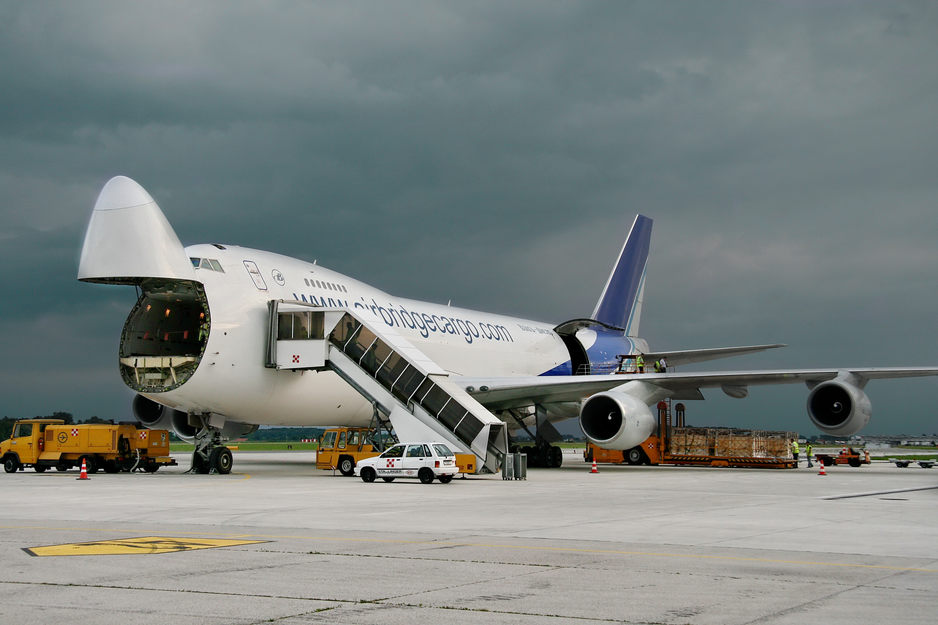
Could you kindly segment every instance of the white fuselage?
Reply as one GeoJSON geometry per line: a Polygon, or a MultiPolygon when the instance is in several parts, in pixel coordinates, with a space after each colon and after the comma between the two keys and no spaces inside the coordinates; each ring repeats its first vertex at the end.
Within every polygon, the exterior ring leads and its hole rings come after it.
{"type": "Polygon", "coordinates": [[[288,371],[265,368],[264,359],[268,329],[268,302],[275,299],[306,301],[324,306],[366,309],[406,338],[447,372],[464,376],[531,376],[543,374],[570,360],[568,349],[550,324],[395,297],[356,280],[317,265],[276,254],[234,246],[195,245],[185,249],[190,257],[216,259],[224,272],[204,268],[195,270],[196,278],[203,284],[211,318],[210,332],[200,364],[189,380],[174,390],[144,394],[157,402],[183,411],[213,413],[230,420],[253,424],[288,425],[365,425],[373,416],[372,405],[331,371],[288,371]]]}

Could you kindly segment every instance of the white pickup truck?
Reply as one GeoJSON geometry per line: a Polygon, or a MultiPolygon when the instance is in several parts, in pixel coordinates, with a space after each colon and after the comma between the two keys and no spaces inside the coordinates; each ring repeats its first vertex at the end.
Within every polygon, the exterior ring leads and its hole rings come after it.
{"type": "Polygon", "coordinates": [[[460,470],[456,463],[455,454],[443,443],[405,443],[392,446],[378,456],[361,460],[355,468],[355,473],[361,477],[364,482],[373,482],[378,476],[388,483],[399,477],[419,478],[422,483],[431,484],[435,478],[444,483],[449,483],[460,470]]]}

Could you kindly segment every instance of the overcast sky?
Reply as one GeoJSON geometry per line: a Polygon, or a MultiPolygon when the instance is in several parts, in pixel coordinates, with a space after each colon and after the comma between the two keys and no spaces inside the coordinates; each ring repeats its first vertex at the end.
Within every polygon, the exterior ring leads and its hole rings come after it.
{"type": "MultiPolygon", "coordinates": [[[[323,264],[397,295],[554,322],[590,314],[636,212],[655,220],[641,331],[654,349],[684,349],[777,342],[789,348],[717,363],[721,369],[938,365],[935,324],[938,319],[938,4],[930,2],[480,2],[94,2],[0,2],[0,391],[0,416],[27,417],[61,411],[127,420],[133,393],[120,382],[116,354],[122,325],[135,299],[133,289],[77,283],[77,260],[92,207],[104,182],[120,173],[139,181],[157,201],[184,244],[222,242],[266,249],[323,264]]],[[[688,407],[689,423],[817,432],[804,413],[805,387],[753,388],[748,400],[731,400],[715,389],[688,407]]],[[[872,381],[873,420],[864,433],[936,433],[937,380],[872,381]]]]}

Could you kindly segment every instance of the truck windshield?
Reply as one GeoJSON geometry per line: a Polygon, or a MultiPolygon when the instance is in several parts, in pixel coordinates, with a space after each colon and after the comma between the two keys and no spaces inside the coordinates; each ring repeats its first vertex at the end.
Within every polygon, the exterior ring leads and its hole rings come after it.
{"type": "Polygon", "coordinates": [[[324,435],[322,439],[321,447],[325,449],[331,449],[333,448],[336,436],[336,431],[327,431],[324,435]]]}
{"type": "Polygon", "coordinates": [[[27,437],[31,436],[33,424],[29,423],[20,423],[22,424],[17,424],[14,430],[13,438],[27,437]]]}

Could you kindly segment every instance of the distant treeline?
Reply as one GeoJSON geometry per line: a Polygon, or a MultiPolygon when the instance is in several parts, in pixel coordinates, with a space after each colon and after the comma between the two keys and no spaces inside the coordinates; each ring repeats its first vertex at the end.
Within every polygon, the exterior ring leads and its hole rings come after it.
{"type": "MultiPolygon", "coordinates": [[[[70,425],[76,423],[111,423],[96,416],[95,415],[84,421],[76,421],[71,413],[63,412],[55,412],[51,415],[41,416],[34,417],[37,419],[61,419],[66,424],[70,425]]],[[[0,440],[6,440],[11,436],[14,423],[21,418],[3,417],[0,421],[0,440]]]]}

